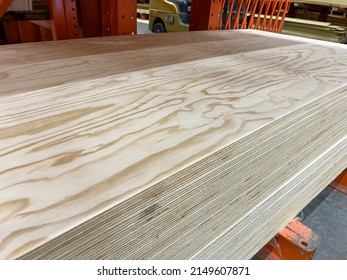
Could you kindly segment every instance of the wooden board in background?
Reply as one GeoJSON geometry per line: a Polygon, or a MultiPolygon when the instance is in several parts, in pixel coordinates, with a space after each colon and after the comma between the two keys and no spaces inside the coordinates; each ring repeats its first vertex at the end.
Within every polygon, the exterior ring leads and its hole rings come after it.
{"type": "Polygon", "coordinates": [[[19,11],[32,11],[33,9],[33,7],[32,0],[13,0],[13,1],[9,8],[8,7],[8,11],[18,12],[19,11]]]}
{"type": "Polygon", "coordinates": [[[282,34],[297,36],[328,41],[339,43],[347,43],[347,27],[342,26],[334,25],[328,22],[322,22],[309,20],[301,19],[286,17],[286,19],[282,30],[282,34]]]}
{"type": "Polygon", "coordinates": [[[300,3],[313,4],[329,6],[336,7],[346,7],[347,9],[347,1],[345,0],[293,0],[290,2],[295,3],[300,3]]]}

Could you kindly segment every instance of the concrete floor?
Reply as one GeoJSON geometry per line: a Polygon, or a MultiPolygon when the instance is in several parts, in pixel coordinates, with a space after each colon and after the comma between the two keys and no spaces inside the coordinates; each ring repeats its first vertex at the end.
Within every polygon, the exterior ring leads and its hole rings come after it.
{"type": "Polygon", "coordinates": [[[150,34],[153,33],[149,30],[148,25],[148,20],[137,19],[137,34],[150,34]]]}
{"type": "Polygon", "coordinates": [[[321,241],[313,258],[317,260],[347,260],[347,196],[327,186],[303,211],[304,216],[303,223],[310,228],[320,237],[321,241]]]}

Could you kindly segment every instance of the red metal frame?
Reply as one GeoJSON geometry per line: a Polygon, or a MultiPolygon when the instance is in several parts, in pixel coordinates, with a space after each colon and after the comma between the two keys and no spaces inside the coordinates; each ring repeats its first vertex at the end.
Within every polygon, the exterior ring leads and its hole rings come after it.
{"type": "Polygon", "coordinates": [[[238,10],[235,16],[232,12],[234,8],[235,0],[232,0],[228,8],[228,18],[224,29],[255,29],[272,32],[280,33],[283,26],[286,13],[289,11],[290,4],[290,0],[238,0],[238,10]],[[241,17],[242,14],[248,16],[241,17]]]}
{"type": "Polygon", "coordinates": [[[98,37],[102,36],[102,23],[101,0],[90,0],[86,1],[82,0],[77,2],[78,6],[79,23],[81,28],[82,33],[82,37],[86,38],[91,37],[98,37]]]}
{"type": "Polygon", "coordinates": [[[256,29],[273,32],[280,33],[284,23],[285,16],[289,9],[290,5],[290,0],[237,0],[231,0],[227,8],[227,18],[224,27],[222,23],[222,12],[224,5],[225,7],[226,0],[193,0],[192,5],[190,28],[191,31],[200,30],[223,29],[256,29]]]}
{"type": "Polygon", "coordinates": [[[18,22],[20,35],[21,41],[22,43],[26,43],[33,42],[41,41],[41,33],[40,26],[37,25],[32,23],[29,21],[20,21],[18,22]]]}
{"type": "MultiPolygon", "coordinates": [[[[137,2],[134,0],[90,0],[86,1],[82,0],[45,0],[49,5],[51,21],[35,21],[4,23],[9,43],[14,43],[38,41],[42,39],[50,40],[51,39],[57,40],[72,39],[82,37],[94,37],[116,35],[125,35],[136,34],[137,28],[137,2]],[[10,32],[16,33],[11,35],[10,32]]],[[[0,0],[0,12],[3,13],[8,9],[13,0],[0,0]]]]}
{"type": "Polygon", "coordinates": [[[52,31],[53,35],[53,39],[56,40],[68,39],[66,24],[65,12],[64,1],[62,0],[50,0],[49,4],[51,20],[52,31]]]}
{"type": "Polygon", "coordinates": [[[54,40],[73,39],[79,37],[77,12],[76,0],[50,0],[49,4],[50,10],[52,31],[54,40]]]}
{"type": "Polygon", "coordinates": [[[0,0],[0,17],[4,16],[3,15],[7,10],[13,1],[14,0],[0,0]]]}
{"type": "Polygon", "coordinates": [[[137,2],[134,0],[101,0],[102,24],[102,36],[121,35],[127,35],[136,34],[137,28],[137,2]]]}
{"type": "Polygon", "coordinates": [[[190,19],[190,31],[205,30],[211,30],[220,29],[221,23],[222,14],[222,9],[225,3],[225,0],[193,0],[192,3],[190,19]]]}
{"type": "Polygon", "coordinates": [[[17,21],[6,21],[2,24],[4,24],[4,28],[6,35],[7,43],[11,44],[20,43],[21,43],[20,33],[19,30],[19,26],[17,21]]]}
{"type": "Polygon", "coordinates": [[[71,39],[78,38],[79,36],[78,18],[77,13],[76,0],[64,0],[65,13],[68,38],[71,39]]]}
{"type": "Polygon", "coordinates": [[[347,195],[347,169],[345,169],[330,185],[330,186],[344,194],[347,195]]]}
{"type": "Polygon", "coordinates": [[[8,44],[20,43],[24,43],[42,41],[53,40],[52,35],[51,27],[49,21],[8,21],[3,22],[8,44]]]}
{"type": "Polygon", "coordinates": [[[304,225],[298,220],[293,220],[260,250],[256,255],[257,259],[268,260],[310,260],[315,253],[320,241],[318,236],[309,228],[304,225]]]}

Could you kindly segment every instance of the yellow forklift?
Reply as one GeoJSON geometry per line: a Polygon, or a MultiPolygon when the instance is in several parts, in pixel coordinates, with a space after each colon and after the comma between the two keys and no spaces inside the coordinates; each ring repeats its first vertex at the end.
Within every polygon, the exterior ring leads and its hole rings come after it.
{"type": "Polygon", "coordinates": [[[150,0],[149,11],[149,28],[151,31],[157,33],[166,32],[189,31],[189,21],[191,8],[191,4],[192,0],[150,0]]]}
{"type": "MultiPolygon", "coordinates": [[[[156,33],[167,32],[189,31],[189,27],[191,10],[192,0],[150,0],[148,5],[149,13],[149,30],[156,33]]],[[[238,11],[240,6],[240,20],[242,21],[245,14],[246,6],[246,1],[241,0],[234,0],[233,4],[234,3],[232,12],[234,17],[238,11]]],[[[222,24],[224,29],[224,27],[227,19],[230,0],[225,0],[223,9],[222,10],[222,24]]],[[[252,7],[255,0],[252,0],[250,4],[250,8],[252,7]]]]}

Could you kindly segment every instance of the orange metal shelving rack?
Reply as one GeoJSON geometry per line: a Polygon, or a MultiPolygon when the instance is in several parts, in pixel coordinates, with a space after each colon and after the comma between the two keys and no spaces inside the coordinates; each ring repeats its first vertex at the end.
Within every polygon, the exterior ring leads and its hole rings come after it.
{"type": "MultiPolygon", "coordinates": [[[[49,5],[50,15],[50,20],[30,21],[10,21],[6,22],[5,27],[10,38],[9,43],[24,42],[31,42],[43,40],[52,40],[71,39],[83,37],[91,37],[136,34],[137,22],[136,24],[137,5],[137,0],[90,0],[86,1],[78,0],[39,0],[49,5]]],[[[241,29],[256,29],[273,32],[281,32],[285,16],[289,8],[290,0],[192,0],[192,11],[190,17],[190,30],[241,29]]],[[[4,13],[13,0],[0,0],[0,17],[4,13]]]]}
{"type": "Polygon", "coordinates": [[[280,33],[282,29],[286,13],[288,12],[290,5],[290,0],[230,0],[228,3],[227,0],[217,0],[215,1],[207,0],[192,1],[192,8],[190,24],[190,30],[207,30],[230,29],[254,29],[278,33],[280,33]]]}
{"type": "MultiPolygon", "coordinates": [[[[16,20],[4,22],[4,28],[6,32],[8,43],[33,42],[45,40],[59,40],[72,39],[84,37],[94,37],[118,35],[127,35],[136,34],[137,25],[136,18],[137,11],[136,0],[44,0],[40,0],[40,2],[49,6],[49,19],[43,20],[16,20]]],[[[0,0],[0,16],[1,18],[14,0],[0,0]]]]}

